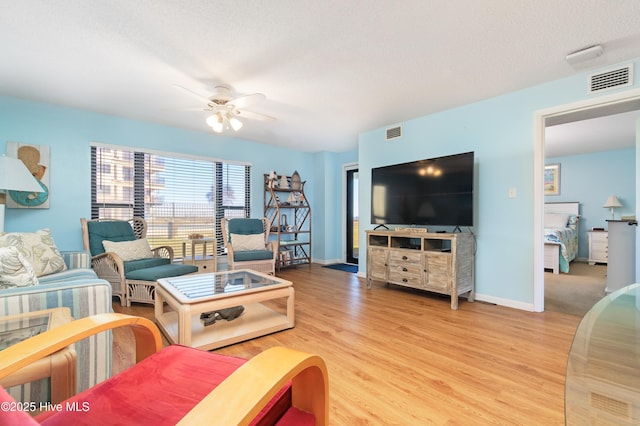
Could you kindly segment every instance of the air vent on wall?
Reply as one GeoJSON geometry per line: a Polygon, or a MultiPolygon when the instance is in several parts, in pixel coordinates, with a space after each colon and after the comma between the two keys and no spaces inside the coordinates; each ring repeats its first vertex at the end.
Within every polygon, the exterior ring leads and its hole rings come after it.
{"type": "Polygon", "coordinates": [[[397,126],[395,127],[386,129],[386,139],[387,141],[399,138],[402,136],[402,126],[397,126]]]}
{"type": "Polygon", "coordinates": [[[597,93],[608,90],[633,85],[633,65],[630,64],[624,67],[600,73],[590,75],[588,85],[589,83],[588,93],[597,93]]]}
{"type": "Polygon", "coordinates": [[[632,405],[624,401],[622,401],[594,392],[590,392],[591,400],[591,406],[608,414],[625,419],[631,419],[631,413],[632,405]]]}

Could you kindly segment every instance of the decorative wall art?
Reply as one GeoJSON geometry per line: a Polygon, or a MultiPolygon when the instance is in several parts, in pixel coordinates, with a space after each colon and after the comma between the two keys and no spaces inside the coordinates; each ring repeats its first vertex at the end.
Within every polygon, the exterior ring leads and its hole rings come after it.
{"type": "Polygon", "coordinates": [[[544,173],[544,195],[560,195],[560,164],[550,164],[545,166],[544,173]]]}
{"type": "Polygon", "coordinates": [[[31,145],[14,142],[8,142],[6,151],[8,156],[20,159],[31,173],[35,177],[42,189],[42,192],[15,191],[8,191],[6,199],[6,208],[26,208],[49,209],[50,164],[50,150],[48,146],[42,145],[31,145]]]}

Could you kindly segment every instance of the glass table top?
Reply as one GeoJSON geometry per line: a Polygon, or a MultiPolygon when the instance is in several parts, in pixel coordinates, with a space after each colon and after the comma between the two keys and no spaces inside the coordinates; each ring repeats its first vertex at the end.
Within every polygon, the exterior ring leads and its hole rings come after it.
{"type": "Polygon", "coordinates": [[[48,312],[47,314],[35,315],[22,318],[2,319],[0,316],[0,351],[6,348],[31,337],[42,333],[48,329],[51,316],[48,312]]]}
{"type": "Polygon", "coordinates": [[[568,359],[565,390],[565,420],[567,425],[590,424],[640,424],[640,284],[633,284],[608,295],[594,305],[584,317],[577,328],[568,359]]]}
{"type": "Polygon", "coordinates": [[[288,283],[287,281],[263,274],[248,270],[237,270],[203,274],[195,274],[159,280],[161,286],[179,298],[189,300],[220,297],[231,293],[244,292],[251,290],[288,283]]]}

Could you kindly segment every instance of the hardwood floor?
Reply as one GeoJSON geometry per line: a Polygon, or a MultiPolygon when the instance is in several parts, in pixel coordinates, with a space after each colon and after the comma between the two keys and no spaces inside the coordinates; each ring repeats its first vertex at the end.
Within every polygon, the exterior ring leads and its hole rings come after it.
{"type": "MultiPolygon", "coordinates": [[[[330,379],[330,421],[332,425],[394,425],[459,424],[564,425],[564,381],[567,356],[580,317],[555,312],[533,313],[478,302],[470,303],[461,298],[459,311],[452,311],[447,298],[378,283],[368,290],[364,281],[353,274],[312,265],[283,271],[278,275],[294,282],[296,294],[296,328],[220,349],[214,352],[250,358],[269,347],[280,345],[318,354],[327,362],[330,379]]],[[[120,333],[114,338],[117,363],[127,362],[130,343],[127,336],[120,333]]],[[[114,311],[154,318],[151,306],[138,305],[124,309],[115,302],[114,311]]]]}

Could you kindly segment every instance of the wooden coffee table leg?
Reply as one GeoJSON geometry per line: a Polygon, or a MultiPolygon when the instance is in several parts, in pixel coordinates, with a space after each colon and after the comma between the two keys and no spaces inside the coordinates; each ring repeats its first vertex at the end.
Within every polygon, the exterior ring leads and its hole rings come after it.
{"type": "Polygon", "coordinates": [[[178,316],[178,340],[180,344],[187,346],[191,346],[191,319],[191,309],[190,305],[181,305],[179,309],[178,316]]]}
{"type": "Polygon", "coordinates": [[[291,327],[295,326],[295,293],[293,287],[289,287],[289,294],[287,298],[287,316],[289,323],[291,327]]]}

